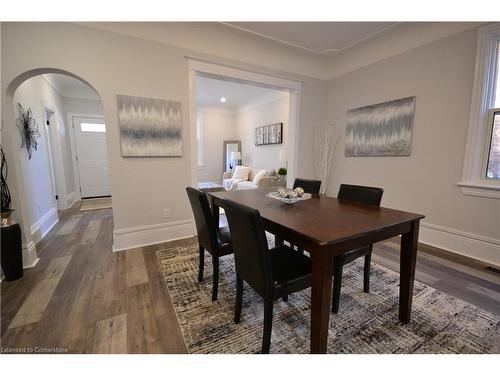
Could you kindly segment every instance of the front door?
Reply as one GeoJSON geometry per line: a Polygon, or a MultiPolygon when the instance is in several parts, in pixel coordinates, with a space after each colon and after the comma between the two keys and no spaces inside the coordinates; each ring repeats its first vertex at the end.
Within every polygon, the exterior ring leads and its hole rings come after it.
{"type": "Polygon", "coordinates": [[[102,118],[95,118],[73,117],[73,125],[75,137],[78,169],[80,180],[81,197],[85,198],[111,195],[111,186],[109,180],[109,174],[107,150],[106,139],[106,127],[102,118]]]}

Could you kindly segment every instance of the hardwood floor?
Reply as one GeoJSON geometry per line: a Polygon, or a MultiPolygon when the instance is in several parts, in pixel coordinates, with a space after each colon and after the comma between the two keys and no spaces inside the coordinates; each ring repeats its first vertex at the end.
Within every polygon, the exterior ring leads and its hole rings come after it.
{"type": "Polygon", "coordinates": [[[81,353],[187,353],[176,319],[175,314],[158,268],[155,254],[156,246],[151,246],[123,252],[112,253],[112,238],[113,224],[112,211],[108,209],[80,212],[78,203],[72,208],[60,214],[60,221],[37,246],[40,260],[36,267],[26,270],[23,278],[12,282],[2,281],[1,286],[1,346],[3,352],[16,348],[41,348],[58,352],[81,353]]]}
{"type": "MultiPolygon", "coordinates": [[[[14,348],[38,348],[42,351],[81,353],[187,353],[170,299],[162,280],[155,254],[158,245],[121,252],[112,253],[113,217],[110,209],[80,212],[78,203],[71,209],[60,213],[60,221],[37,246],[40,261],[35,268],[25,270],[24,278],[16,281],[1,283],[1,345],[3,353],[14,348]]],[[[424,245],[419,245],[416,279],[434,287],[494,313],[500,316],[500,274],[486,268],[485,264],[441,251],[424,245]]],[[[382,243],[376,244],[372,260],[395,271],[399,271],[399,242],[395,239],[382,243]]]]}

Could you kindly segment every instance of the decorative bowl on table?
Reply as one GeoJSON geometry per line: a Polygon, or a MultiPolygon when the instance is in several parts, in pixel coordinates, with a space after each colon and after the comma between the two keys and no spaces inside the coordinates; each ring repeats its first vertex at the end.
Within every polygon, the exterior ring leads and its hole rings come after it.
{"type": "Polygon", "coordinates": [[[281,201],[287,204],[292,204],[304,200],[311,198],[311,194],[305,193],[302,188],[297,188],[294,190],[282,187],[280,187],[277,192],[272,192],[267,194],[267,196],[281,201]]]}

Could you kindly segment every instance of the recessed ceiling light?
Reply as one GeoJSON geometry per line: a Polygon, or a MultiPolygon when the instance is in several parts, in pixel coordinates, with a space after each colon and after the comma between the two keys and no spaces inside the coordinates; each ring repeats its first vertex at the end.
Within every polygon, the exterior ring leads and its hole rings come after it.
{"type": "Polygon", "coordinates": [[[225,101],[226,103],[226,98],[225,97],[221,97],[220,100],[220,102],[224,103],[225,101]]]}

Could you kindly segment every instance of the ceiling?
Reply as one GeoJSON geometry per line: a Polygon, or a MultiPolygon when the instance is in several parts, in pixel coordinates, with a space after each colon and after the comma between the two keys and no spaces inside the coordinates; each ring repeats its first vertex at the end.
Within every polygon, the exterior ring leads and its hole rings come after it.
{"type": "Polygon", "coordinates": [[[265,38],[270,39],[288,45],[319,54],[340,51],[367,39],[397,24],[394,22],[225,22],[224,24],[233,28],[265,38]]]}
{"type": "Polygon", "coordinates": [[[43,74],[42,77],[57,91],[63,96],[73,98],[80,98],[85,99],[100,100],[99,96],[91,87],[77,79],[61,74],[53,73],[48,74],[43,74]]]}
{"type": "Polygon", "coordinates": [[[235,111],[247,106],[250,106],[275,100],[285,95],[285,92],[231,81],[226,81],[202,76],[198,76],[196,85],[197,97],[197,104],[201,106],[214,107],[235,111]],[[220,102],[221,97],[225,97],[227,102],[223,103],[220,102]]]}

